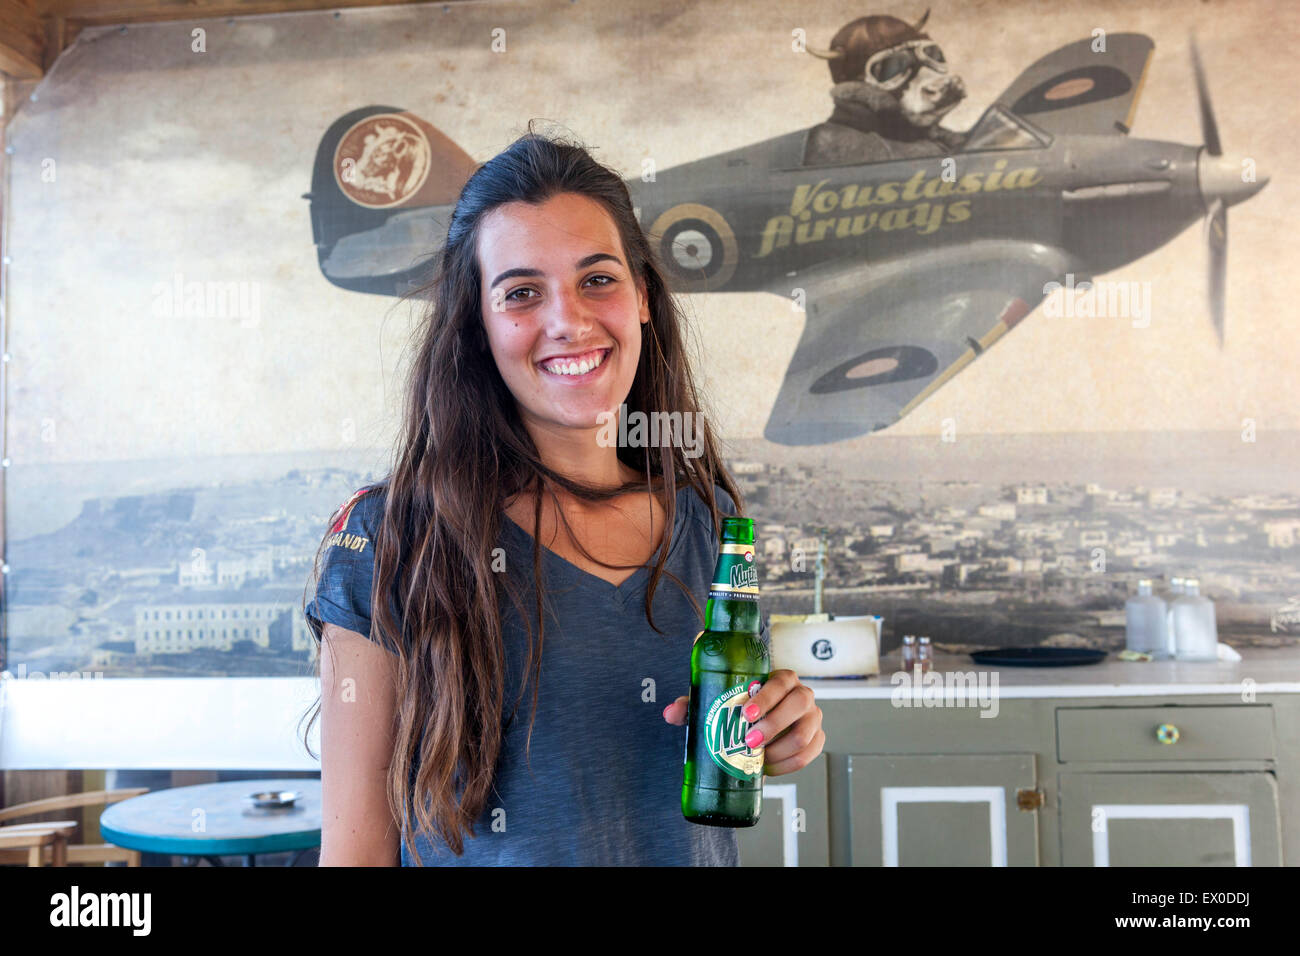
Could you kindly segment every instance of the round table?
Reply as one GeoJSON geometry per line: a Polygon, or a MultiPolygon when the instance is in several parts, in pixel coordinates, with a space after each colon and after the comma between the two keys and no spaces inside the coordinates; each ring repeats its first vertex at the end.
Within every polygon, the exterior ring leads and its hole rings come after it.
{"type": "Polygon", "coordinates": [[[130,849],[208,860],[212,865],[221,866],[220,856],[243,855],[245,866],[254,866],[256,854],[312,849],[321,845],[320,784],[319,778],[273,778],[224,782],[158,790],[109,805],[100,816],[100,830],[105,841],[130,849]],[[267,809],[258,808],[245,798],[257,791],[297,791],[300,795],[291,807],[267,809]]]}

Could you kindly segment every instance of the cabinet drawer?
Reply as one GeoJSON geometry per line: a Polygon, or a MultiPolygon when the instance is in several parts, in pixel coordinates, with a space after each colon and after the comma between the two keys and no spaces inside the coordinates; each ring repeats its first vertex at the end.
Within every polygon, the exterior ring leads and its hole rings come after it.
{"type": "Polygon", "coordinates": [[[1060,762],[1244,760],[1271,760],[1275,755],[1272,706],[1224,705],[1220,706],[1184,706],[1057,708],[1058,758],[1060,762]],[[1177,729],[1177,740],[1171,743],[1161,743],[1156,728],[1167,724],[1177,729]]]}

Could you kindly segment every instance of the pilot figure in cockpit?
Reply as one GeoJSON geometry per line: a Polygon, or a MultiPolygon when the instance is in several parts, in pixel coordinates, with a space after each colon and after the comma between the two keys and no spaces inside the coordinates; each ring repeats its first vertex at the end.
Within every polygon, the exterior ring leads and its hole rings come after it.
{"type": "Polygon", "coordinates": [[[950,154],[960,149],[966,135],[939,127],[939,120],[966,96],[962,79],[950,71],[939,45],[920,30],[930,15],[928,10],[914,26],[892,16],[864,16],[847,24],[835,34],[827,51],[807,47],[809,53],[829,61],[834,109],[828,120],[810,129],[805,144],[804,165],[856,163],[950,154]]]}

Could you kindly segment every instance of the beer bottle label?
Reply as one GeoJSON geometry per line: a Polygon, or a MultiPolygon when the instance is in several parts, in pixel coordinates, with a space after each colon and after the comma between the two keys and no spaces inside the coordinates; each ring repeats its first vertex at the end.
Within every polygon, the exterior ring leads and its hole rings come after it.
{"type": "Polygon", "coordinates": [[[705,716],[705,746],[713,762],[727,774],[741,780],[752,780],[762,773],[764,747],[751,748],[744,742],[751,726],[744,717],[742,709],[761,685],[756,679],[728,688],[712,701],[705,716]]]}
{"type": "Polygon", "coordinates": [[[709,599],[727,599],[757,602],[759,598],[758,578],[753,545],[733,543],[721,543],[715,574],[715,579],[710,586],[709,599]]]}

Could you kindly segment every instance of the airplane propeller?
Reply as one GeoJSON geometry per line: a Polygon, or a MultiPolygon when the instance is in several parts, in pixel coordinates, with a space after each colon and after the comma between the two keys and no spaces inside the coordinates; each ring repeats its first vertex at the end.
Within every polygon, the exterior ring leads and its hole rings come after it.
{"type": "Polygon", "coordinates": [[[1203,67],[1194,34],[1189,45],[1196,84],[1202,134],[1204,145],[1198,160],[1198,180],[1207,211],[1206,232],[1209,255],[1208,296],[1212,320],[1221,349],[1225,342],[1225,300],[1227,241],[1227,207],[1243,201],[1258,192],[1269,180],[1267,176],[1258,175],[1248,182],[1242,175],[1244,164],[1242,158],[1224,156],[1203,67]]]}

